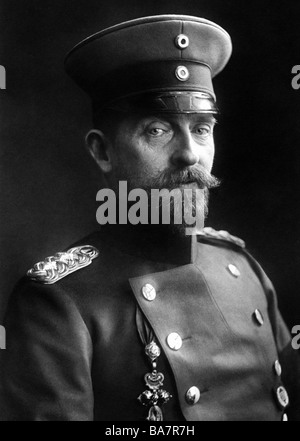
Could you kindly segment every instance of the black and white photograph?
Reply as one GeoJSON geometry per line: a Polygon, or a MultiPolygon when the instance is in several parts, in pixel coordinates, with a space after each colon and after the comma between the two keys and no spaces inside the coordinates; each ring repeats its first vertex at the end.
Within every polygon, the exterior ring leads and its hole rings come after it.
{"type": "Polygon", "coordinates": [[[199,436],[199,421],[300,421],[300,0],[273,1],[269,0],[143,0],[0,0],[0,421],[103,421],[103,435],[141,438],[151,435],[199,436]]]}

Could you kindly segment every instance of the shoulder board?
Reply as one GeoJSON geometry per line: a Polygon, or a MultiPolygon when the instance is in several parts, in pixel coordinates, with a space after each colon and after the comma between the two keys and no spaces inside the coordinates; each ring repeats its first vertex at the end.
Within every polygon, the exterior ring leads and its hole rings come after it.
{"type": "Polygon", "coordinates": [[[210,239],[214,239],[232,243],[241,248],[245,248],[246,246],[245,242],[241,239],[232,235],[226,231],[222,230],[218,231],[213,229],[214,228],[206,227],[201,230],[201,232],[197,233],[198,236],[203,237],[210,239]]]}
{"type": "Polygon", "coordinates": [[[100,252],[94,247],[89,245],[85,245],[72,248],[65,252],[60,252],[52,256],[48,257],[43,261],[36,263],[27,273],[27,275],[30,279],[43,284],[53,284],[72,273],[91,264],[93,259],[97,258],[100,252]]]}

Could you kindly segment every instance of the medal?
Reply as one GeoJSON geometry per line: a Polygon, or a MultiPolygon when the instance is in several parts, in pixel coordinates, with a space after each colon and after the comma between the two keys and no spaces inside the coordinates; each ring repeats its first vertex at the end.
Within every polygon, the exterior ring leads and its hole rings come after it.
{"type": "Polygon", "coordinates": [[[145,406],[149,408],[147,419],[149,421],[163,421],[163,413],[161,407],[166,403],[167,403],[172,396],[170,393],[163,389],[164,375],[160,372],[157,371],[157,358],[161,355],[161,350],[153,339],[145,348],[145,352],[149,359],[151,363],[152,367],[152,372],[145,375],[144,378],[147,388],[146,390],[139,395],[138,400],[145,406]]]}

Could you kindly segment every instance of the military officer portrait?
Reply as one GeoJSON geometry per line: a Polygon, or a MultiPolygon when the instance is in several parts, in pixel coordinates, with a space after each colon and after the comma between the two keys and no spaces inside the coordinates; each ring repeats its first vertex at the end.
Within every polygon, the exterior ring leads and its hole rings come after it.
{"type": "MultiPolygon", "coordinates": [[[[94,231],[32,262],[10,296],[3,321],[6,331],[6,349],[1,354],[1,421],[277,421],[300,420],[300,355],[292,346],[291,331],[282,316],[273,284],[242,238],[224,228],[214,229],[207,222],[211,197],[223,181],[214,174],[214,163],[220,147],[215,140],[215,129],[221,112],[226,113],[226,101],[219,102],[214,84],[217,80],[220,88],[235,47],[229,29],[201,15],[176,14],[171,12],[140,16],[103,28],[75,43],[64,58],[65,83],[89,99],[92,108],[90,126],[85,135],[85,146],[109,196],[114,194],[116,221],[109,218],[111,206],[107,208],[107,222],[98,222],[94,231]],[[171,212],[169,222],[162,222],[162,210],[166,207],[161,199],[159,222],[152,222],[150,214],[144,222],[133,223],[121,217],[120,206],[127,196],[120,191],[120,184],[126,183],[127,192],[142,189],[148,197],[150,210],[152,190],[179,190],[179,195],[190,194],[190,198],[179,200],[182,213],[189,211],[200,221],[192,224],[174,222],[176,202],[167,204],[171,212]]],[[[94,211],[109,200],[98,198],[94,211]]],[[[136,201],[127,200],[128,212],[136,201]]],[[[51,181],[54,191],[59,191],[51,181]]]]}

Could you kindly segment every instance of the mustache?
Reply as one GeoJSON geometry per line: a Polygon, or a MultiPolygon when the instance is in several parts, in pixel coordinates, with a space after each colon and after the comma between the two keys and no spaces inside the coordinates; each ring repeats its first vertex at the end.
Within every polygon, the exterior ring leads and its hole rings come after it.
{"type": "Polygon", "coordinates": [[[193,167],[180,170],[176,172],[168,170],[166,170],[161,173],[152,181],[151,186],[152,188],[161,189],[165,188],[170,190],[178,188],[183,185],[193,183],[197,184],[198,188],[203,189],[210,189],[218,187],[222,183],[219,179],[207,171],[204,167],[197,165],[193,166],[193,167]]]}

